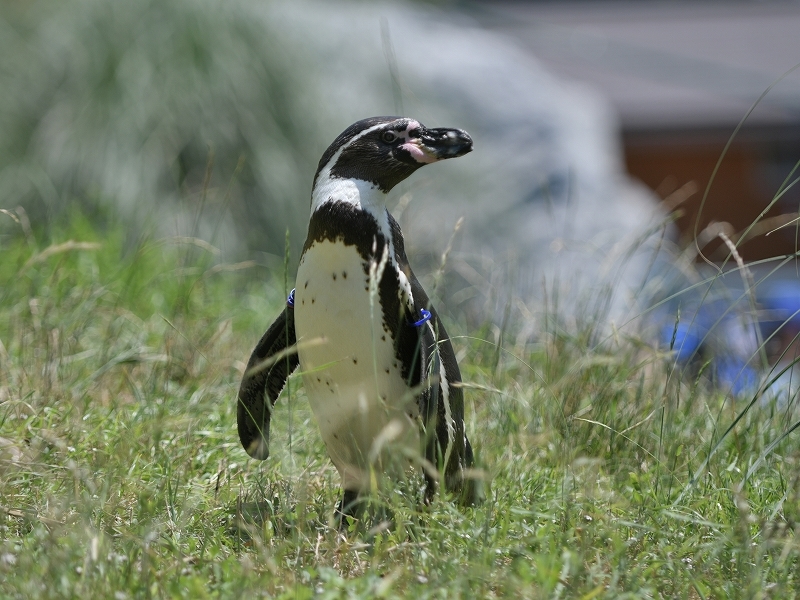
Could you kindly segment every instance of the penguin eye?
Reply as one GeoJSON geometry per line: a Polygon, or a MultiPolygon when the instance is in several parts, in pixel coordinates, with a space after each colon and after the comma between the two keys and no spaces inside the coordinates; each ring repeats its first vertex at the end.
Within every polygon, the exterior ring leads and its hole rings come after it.
{"type": "Polygon", "coordinates": [[[392,143],[399,138],[398,137],[393,131],[386,131],[381,134],[381,140],[386,143],[392,143]]]}

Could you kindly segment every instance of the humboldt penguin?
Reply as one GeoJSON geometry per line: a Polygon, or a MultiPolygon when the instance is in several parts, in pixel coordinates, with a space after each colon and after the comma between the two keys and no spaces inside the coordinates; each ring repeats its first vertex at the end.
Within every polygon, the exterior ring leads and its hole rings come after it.
{"type": "Polygon", "coordinates": [[[338,519],[359,514],[359,498],[386,479],[401,478],[410,464],[419,467],[425,478],[425,503],[431,502],[440,478],[446,489],[467,505],[478,501],[477,485],[467,472],[473,465],[473,452],[464,428],[464,402],[459,369],[451,342],[430,300],[409,266],[400,227],[386,208],[387,193],[423,165],[462,156],[472,150],[472,138],[461,129],[427,128],[415,119],[396,117],[373,117],[353,123],[325,150],[314,176],[308,232],[299,263],[295,284],[284,309],[257,344],[249,360],[238,394],[238,430],[242,446],[252,458],[268,458],[270,414],[288,376],[299,366],[308,399],[330,457],[342,478],[343,496],[335,511],[338,519]]]}

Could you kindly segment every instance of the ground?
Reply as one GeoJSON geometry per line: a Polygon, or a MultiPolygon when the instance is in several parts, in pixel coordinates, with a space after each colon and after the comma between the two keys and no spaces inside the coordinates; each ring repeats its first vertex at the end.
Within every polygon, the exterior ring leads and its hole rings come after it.
{"type": "Polygon", "coordinates": [[[235,395],[249,352],[282,305],[291,280],[252,263],[223,264],[214,248],[191,239],[126,241],[122,224],[91,225],[79,214],[46,232],[12,224],[0,241],[0,592],[2,598],[227,598],[231,597],[330,598],[643,598],[794,598],[800,588],[800,475],[795,410],[746,399],[735,402],[697,381],[680,381],[666,357],[653,352],[632,333],[605,336],[588,324],[567,331],[558,315],[547,315],[538,325],[538,342],[524,347],[497,346],[506,336],[490,323],[476,332],[444,310],[466,381],[467,430],[475,448],[487,499],[481,506],[463,509],[440,495],[430,507],[421,506],[420,481],[412,480],[375,498],[372,516],[339,535],[332,519],[339,479],[326,454],[297,376],[292,378],[273,415],[271,458],[261,463],[248,458],[236,438],[235,395]]]}

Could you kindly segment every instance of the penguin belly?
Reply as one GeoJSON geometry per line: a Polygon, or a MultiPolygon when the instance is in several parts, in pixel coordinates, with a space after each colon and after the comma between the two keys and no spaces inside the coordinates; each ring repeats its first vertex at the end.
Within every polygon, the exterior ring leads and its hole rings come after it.
{"type": "MultiPolygon", "coordinates": [[[[402,376],[402,366],[395,352],[393,339],[383,324],[383,315],[378,293],[373,295],[371,308],[369,265],[361,256],[355,246],[325,240],[315,242],[303,253],[297,273],[294,311],[300,367],[307,396],[329,454],[341,476],[345,490],[366,491],[381,473],[397,478],[420,454],[419,410],[415,398],[402,376]]],[[[388,261],[385,268],[392,269],[393,265],[388,261]]]]}

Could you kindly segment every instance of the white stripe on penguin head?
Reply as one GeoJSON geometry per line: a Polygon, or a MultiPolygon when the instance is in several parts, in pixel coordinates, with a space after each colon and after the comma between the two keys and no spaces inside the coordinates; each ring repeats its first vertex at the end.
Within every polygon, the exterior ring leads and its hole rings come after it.
{"type": "Polygon", "coordinates": [[[323,204],[329,201],[341,201],[360,207],[368,209],[380,207],[374,206],[376,201],[383,202],[385,195],[374,183],[356,179],[331,178],[331,171],[343,153],[355,143],[365,136],[390,124],[398,125],[405,122],[407,126],[406,131],[420,126],[419,122],[409,119],[399,119],[393,122],[386,122],[375,125],[364,130],[352,138],[338,149],[324,167],[318,173],[316,183],[312,191],[311,204],[311,213],[315,211],[323,204]]]}

